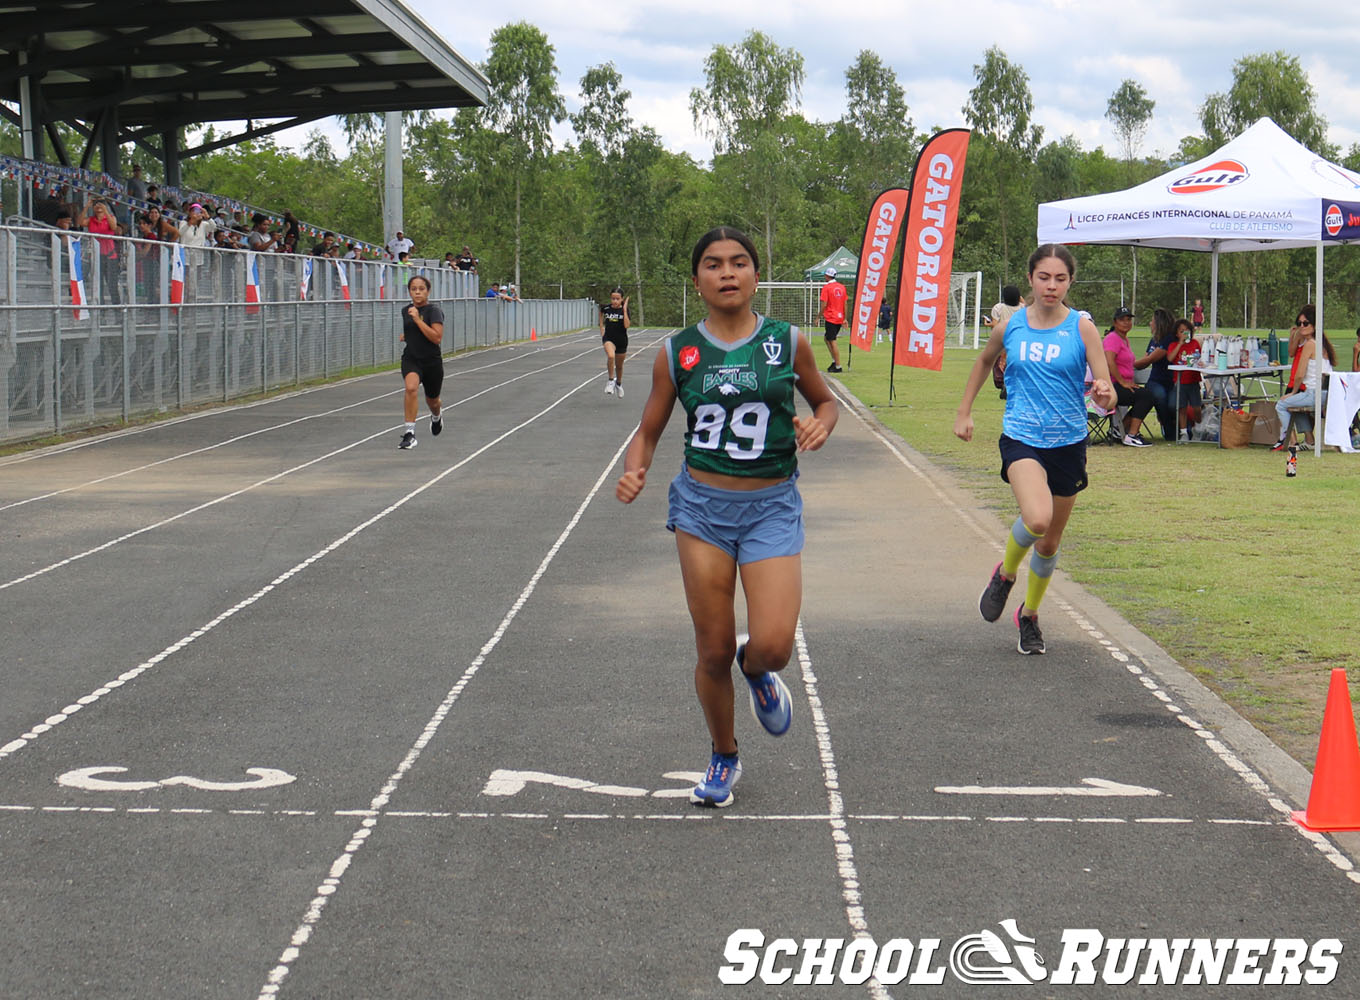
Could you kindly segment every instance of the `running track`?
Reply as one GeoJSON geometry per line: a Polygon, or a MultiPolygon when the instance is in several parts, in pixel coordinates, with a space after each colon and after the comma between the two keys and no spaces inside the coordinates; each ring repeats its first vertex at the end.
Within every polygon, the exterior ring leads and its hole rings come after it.
{"type": "MultiPolygon", "coordinates": [[[[769,938],[924,939],[951,943],[1013,918],[1054,968],[1064,928],[1097,928],[1108,938],[1340,938],[1344,947],[1333,983],[1303,988],[1314,998],[1360,996],[1355,841],[1301,833],[1286,817],[1307,795],[1307,774],[1218,702],[1148,640],[1058,572],[1043,618],[1049,656],[1019,657],[1010,620],[983,624],[975,605],[1005,528],[926,461],[849,404],[827,449],[802,460],[808,531],[798,652],[786,675],[795,696],[794,729],[775,742],[741,710],[737,721],[746,772],[728,811],[697,811],[682,796],[708,754],[691,680],[693,647],[671,538],[663,526],[667,482],[679,463],[680,415],[674,416],[641,499],[629,508],[612,498],[622,454],[640,413],[661,331],[634,332],[624,401],[605,396],[597,336],[568,336],[447,359],[445,435],[432,439],[423,414],[415,451],[399,453],[400,382],[389,372],[0,460],[0,996],[45,998],[674,997],[807,995],[806,986],[719,984],[728,935],[752,927],[769,938]]],[[[948,974],[939,986],[827,985],[812,995],[971,997],[977,989],[948,974]]],[[[1043,985],[1035,996],[1115,996],[1157,988],[1043,985]]],[[[1192,996],[1237,996],[1242,987],[1193,986],[1192,996]]]]}

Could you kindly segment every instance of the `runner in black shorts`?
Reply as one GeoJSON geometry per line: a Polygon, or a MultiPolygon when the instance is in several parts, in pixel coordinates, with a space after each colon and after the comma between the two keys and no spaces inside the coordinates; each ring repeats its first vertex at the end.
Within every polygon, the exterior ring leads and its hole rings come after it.
{"type": "Polygon", "coordinates": [[[622,373],[628,347],[628,330],[631,324],[628,307],[629,299],[623,295],[622,289],[617,287],[610,293],[610,303],[600,309],[600,326],[603,344],[606,355],[607,383],[605,393],[623,398],[622,373]]]}
{"type": "Polygon", "coordinates": [[[424,276],[416,275],[407,282],[411,303],[403,312],[403,333],[401,338],[405,345],[401,360],[401,369],[405,387],[404,400],[405,428],[398,448],[409,449],[416,446],[415,426],[418,410],[417,388],[423,385],[431,419],[431,434],[438,436],[442,430],[442,408],[440,396],[444,374],[441,351],[444,317],[440,307],[429,302],[430,284],[424,276]]]}

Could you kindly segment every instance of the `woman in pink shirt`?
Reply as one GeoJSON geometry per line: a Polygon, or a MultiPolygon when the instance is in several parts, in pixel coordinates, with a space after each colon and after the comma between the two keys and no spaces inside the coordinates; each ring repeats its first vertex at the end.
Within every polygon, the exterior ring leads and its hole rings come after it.
{"type": "MultiPolygon", "coordinates": [[[[121,304],[119,243],[109,238],[99,238],[100,276],[101,301],[121,304]]],[[[97,237],[109,237],[123,234],[123,228],[102,200],[94,200],[91,204],[86,230],[97,237]]]]}
{"type": "Polygon", "coordinates": [[[1133,447],[1146,447],[1150,445],[1139,433],[1143,422],[1155,401],[1152,392],[1134,381],[1134,356],[1128,341],[1128,334],[1133,322],[1133,312],[1125,307],[1121,307],[1114,312],[1113,328],[1106,335],[1103,342],[1107,363],[1119,405],[1129,408],[1123,420],[1124,430],[1121,443],[1133,447]]]}

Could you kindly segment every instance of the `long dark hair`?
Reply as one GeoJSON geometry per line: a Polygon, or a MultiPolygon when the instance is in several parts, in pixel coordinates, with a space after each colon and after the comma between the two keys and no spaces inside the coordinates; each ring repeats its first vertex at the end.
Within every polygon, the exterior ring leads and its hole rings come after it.
{"type": "Polygon", "coordinates": [[[704,234],[695,245],[692,255],[692,275],[697,276],[699,263],[705,250],[712,244],[721,240],[733,240],[739,243],[744,248],[751,258],[755,271],[759,272],[760,267],[758,253],[752,240],[744,233],[732,227],[719,226],[704,234]]]}
{"type": "Polygon", "coordinates": [[[1170,311],[1162,307],[1158,307],[1154,310],[1151,328],[1153,344],[1161,347],[1165,347],[1176,339],[1176,321],[1170,311]]]}
{"type": "Polygon", "coordinates": [[[1333,346],[1323,330],[1318,329],[1316,325],[1316,310],[1314,305],[1309,303],[1297,310],[1296,316],[1303,316],[1314,330],[1315,336],[1320,338],[1325,356],[1330,364],[1336,365],[1336,354],[1333,346]]]}

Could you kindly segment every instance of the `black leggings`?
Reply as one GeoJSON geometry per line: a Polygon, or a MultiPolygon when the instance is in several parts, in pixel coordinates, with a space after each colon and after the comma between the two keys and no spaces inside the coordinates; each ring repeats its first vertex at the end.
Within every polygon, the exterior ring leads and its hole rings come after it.
{"type": "Polygon", "coordinates": [[[1117,382],[1114,382],[1118,406],[1129,406],[1128,419],[1144,420],[1153,407],[1156,397],[1146,388],[1141,386],[1131,389],[1117,382]]]}

